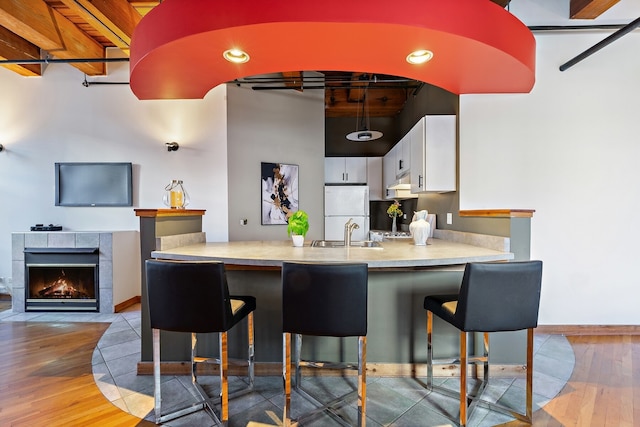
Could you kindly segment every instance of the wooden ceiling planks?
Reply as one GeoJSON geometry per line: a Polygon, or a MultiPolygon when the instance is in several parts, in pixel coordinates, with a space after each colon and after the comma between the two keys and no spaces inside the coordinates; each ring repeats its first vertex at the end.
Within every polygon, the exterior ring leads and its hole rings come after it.
{"type": "MultiPolygon", "coordinates": [[[[139,23],[141,16],[131,4],[124,0],[99,0],[61,0],[64,5],[66,5],[74,16],[78,16],[92,28],[98,35],[107,39],[110,43],[128,53],[135,26],[139,23]]],[[[102,44],[106,46],[108,43],[103,41],[102,44]]]]}
{"type": "Polygon", "coordinates": [[[570,19],[595,19],[603,13],[619,2],[619,0],[570,0],[570,19]]]}

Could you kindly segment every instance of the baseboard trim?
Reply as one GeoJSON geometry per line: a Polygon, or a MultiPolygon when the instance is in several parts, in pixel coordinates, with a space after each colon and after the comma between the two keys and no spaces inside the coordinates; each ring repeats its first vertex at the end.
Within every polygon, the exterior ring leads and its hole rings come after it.
{"type": "Polygon", "coordinates": [[[136,304],[142,303],[141,302],[141,296],[135,296],[114,306],[114,313],[118,313],[136,304]]]}
{"type": "Polygon", "coordinates": [[[573,336],[584,336],[591,335],[595,336],[610,335],[640,335],[640,325],[539,325],[535,330],[536,333],[543,334],[573,336]]]}
{"type": "MultiPolygon", "coordinates": [[[[373,377],[427,377],[427,367],[426,363],[412,364],[401,364],[367,363],[367,375],[373,377]]],[[[490,369],[491,378],[524,378],[526,373],[526,367],[522,365],[501,365],[491,364],[490,369]]],[[[162,375],[189,375],[191,367],[190,362],[161,362],[161,371],[162,375]]],[[[255,376],[282,376],[282,364],[277,362],[256,362],[254,367],[255,376]]],[[[325,369],[321,370],[310,368],[303,368],[303,376],[357,376],[357,370],[341,369],[325,369]]],[[[433,370],[434,377],[459,377],[460,373],[459,366],[452,364],[445,364],[441,365],[434,365],[433,370]]],[[[237,362],[229,365],[229,375],[238,376],[247,376],[247,367],[246,362],[237,362]]],[[[218,364],[210,364],[200,364],[197,371],[199,375],[219,375],[218,364]]],[[[153,375],[153,362],[140,361],[137,365],[137,375],[153,375]]],[[[483,370],[481,366],[469,366],[468,375],[473,378],[481,378],[483,370]]]]}

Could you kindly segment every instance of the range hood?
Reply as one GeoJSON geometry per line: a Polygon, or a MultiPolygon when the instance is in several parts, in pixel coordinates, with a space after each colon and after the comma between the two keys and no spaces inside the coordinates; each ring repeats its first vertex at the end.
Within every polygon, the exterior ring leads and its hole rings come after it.
{"type": "Polygon", "coordinates": [[[418,194],[411,193],[411,188],[410,175],[411,174],[407,173],[397,178],[395,182],[387,187],[387,195],[394,198],[417,198],[418,194]]]}
{"type": "Polygon", "coordinates": [[[395,190],[399,189],[406,190],[410,190],[411,185],[410,174],[406,173],[401,176],[397,178],[395,182],[387,187],[390,190],[395,190]]]}

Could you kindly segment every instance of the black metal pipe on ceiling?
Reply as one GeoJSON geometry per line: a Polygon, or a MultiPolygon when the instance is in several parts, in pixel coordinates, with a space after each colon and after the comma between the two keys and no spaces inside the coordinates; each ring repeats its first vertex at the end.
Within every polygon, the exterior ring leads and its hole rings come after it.
{"type": "MultiPolygon", "coordinates": [[[[333,89],[333,86],[319,85],[300,85],[298,86],[293,86],[289,87],[283,86],[254,86],[250,89],[257,90],[273,90],[296,89],[333,89]]],[[[418,88],[420,84],[411,84],[407,85],[399,86],[381,85],[377,85],[370,88],[371,90],[378,89],[405,89],[418,88]]],[[[357,87],[342,87],[339,89],[362,89],[356,86],[357,87]]]]}
{"type": "Polygon", "coordinates": [[[128,82],[118,82],[98,81],[88,81],[86,80],[82,82],[83,87],[87,87],[95,85],[127,85],[131,84],[127,81],[128,82]]]}
{"type": "Polygon", "coordinates": [[[121,62],[128,62],[130,58],[126,57],[121,58],[82,58],[60,59],[56,58],[44,59],[6,59],[0,60],[0,65],[15,64],[39,64],[62,63],[98,63],[121,62]]]}
{"type": "Polygon", "coordinates": [[[533,32],[560,31],[575,31],[604,30],[616,30],[620,29],[624,27],[629,24],[595,24],[577,25],[550,25],[528,26],[529,30],[533,32]]]}
{"type": "Polygon", "coordinates": [[[575,57],[560,66],[558,70],[564,71],[608,45],[640,26],[640,17],[620,29],[575,57]]]}

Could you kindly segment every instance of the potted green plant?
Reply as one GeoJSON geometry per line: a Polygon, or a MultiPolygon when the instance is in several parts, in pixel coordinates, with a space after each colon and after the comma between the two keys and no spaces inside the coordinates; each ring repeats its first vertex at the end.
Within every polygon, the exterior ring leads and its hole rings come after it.
{"type": "Polygon", "coordinates": [[[303,246],[304,239],[309,228],[308,215],[304,210],[298,210],[289,217],[287,229],[288,235],[292,237],[294,246],[303,246]]]}

